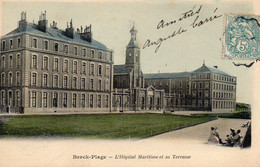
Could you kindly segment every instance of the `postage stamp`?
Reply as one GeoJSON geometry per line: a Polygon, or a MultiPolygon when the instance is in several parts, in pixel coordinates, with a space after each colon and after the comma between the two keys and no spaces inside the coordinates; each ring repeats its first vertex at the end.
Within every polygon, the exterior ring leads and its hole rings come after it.
{"type": "Polygon", "coordinates": [[[229,59],[251,59],[249,60],[259,59],[259,54],[260,50],[259,46],[260,42],[260,37],[259,33],[260,29],[260,16],[250,15],[236,15],[226,14],[225,23],[224,39],[223,46],[223,54],[224,58],[229,59]]]}

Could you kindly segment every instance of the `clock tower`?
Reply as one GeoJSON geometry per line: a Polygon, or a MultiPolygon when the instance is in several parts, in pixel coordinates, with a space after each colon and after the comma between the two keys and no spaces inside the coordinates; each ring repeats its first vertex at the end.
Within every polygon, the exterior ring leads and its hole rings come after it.
{"type": "Polygon", "coordinates": [[[133,26],[131,30],[130,29],[131,37],[131,38],[127,46],[126,47],[126,54],[125,67],[130,73],[131,71],[130,80],[130,88],[136,88],[138,87],[143,88],[144,86],[143,78],[143,74],[141,70],[140,61],[140,48],[136,38],[137,31],[134,26],[133,26]]]}

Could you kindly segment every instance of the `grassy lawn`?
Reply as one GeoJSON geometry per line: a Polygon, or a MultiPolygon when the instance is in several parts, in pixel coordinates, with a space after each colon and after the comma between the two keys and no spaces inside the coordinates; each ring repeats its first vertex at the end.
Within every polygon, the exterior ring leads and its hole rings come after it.
{"type": "Polygon", "coordinates": [[[0,136],[5,136],[9,137],[13,136],[17,137],[36,136],[56,136],[75,137],[79,137],[95,139],[116,139],[137,138],[144,138],[152,136],[158,134],[176,129],[176,128],[206,122],[211,120],[214,118],[211,116],[185,116],[167,115],[145,114],[104,114],[102,115],[25,115],[12,117],[9,121],[0,124],[0,136]]]}

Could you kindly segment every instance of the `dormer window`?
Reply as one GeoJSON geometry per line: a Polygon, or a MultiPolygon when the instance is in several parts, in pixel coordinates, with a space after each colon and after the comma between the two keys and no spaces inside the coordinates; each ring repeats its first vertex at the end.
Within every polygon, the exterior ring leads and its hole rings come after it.
{"type": "Polygon", "coordinates": [[[77,55],[78,53],[78,48],[76,47],[74,47],[74,54],[77,55]]]}
{"type": "Polygon", "coordinates": [[[37,39],[33,39],[33,47],[36,48],[37,48],[37,39]]]}
{"type": "Polygon", "coordinates": [[[44,49],[47,50],[48,50],[48,41],[44,41],[44,49]]]}
{"type": "Polygon", "coordinates": [[[93,50],[91,50],[91,57],[94,58],[95,56],[95,51],[93,50]]]}
{"type": "Polygon", "coordinates": [[[68,45],[64,45],[64,52],[67,53],[68,53],[68,45]]]}
{"type": "Polygon", "coordinates": [[[102,52],[99,52],[99,59],[102,59],[102,52]]]}
{"type": "Polygon", "coordinates": [[[21,47],[21,39],[19,37],[17,40],[17,47],[21,47]]]}
{"type": "Polygon", "coordinates": [[[55,43],[54,46],[54,51],[57,51],[58,53],[58,43],[55,43]]]}
{"type": "Polygon", "coordinates": [[[10,48],[13,48],[13,40],[11,38],[10,43],[10,48]]]}
{"type": "Polygon", "coordinates": [[[6,50],[6,42],[4,41],[2,41],[2,50],[6,50]]]}

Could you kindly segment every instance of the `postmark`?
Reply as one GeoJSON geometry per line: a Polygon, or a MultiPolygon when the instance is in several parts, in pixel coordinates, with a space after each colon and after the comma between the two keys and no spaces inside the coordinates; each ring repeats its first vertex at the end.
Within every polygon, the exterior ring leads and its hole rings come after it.
{"type": "Polygon", "coordinates": [[[228,59],[236,59],[251,60],[255,60],[259,59],[260,47],[259,48],[260,40],[260,16],[251,15],[231,14],[226,14],[225,17],[225,25],[224,23],[225,28],[224,32],[223,51],[223,58],[228,59]]]}

